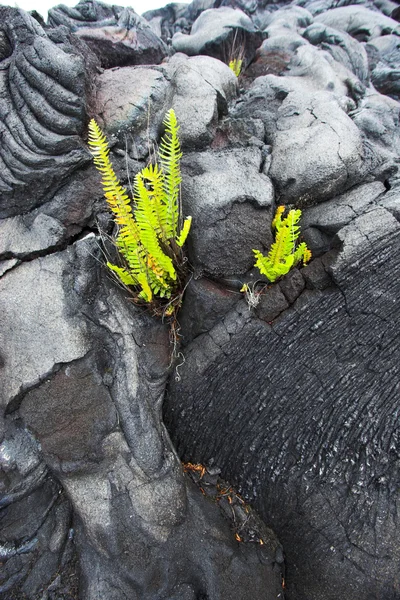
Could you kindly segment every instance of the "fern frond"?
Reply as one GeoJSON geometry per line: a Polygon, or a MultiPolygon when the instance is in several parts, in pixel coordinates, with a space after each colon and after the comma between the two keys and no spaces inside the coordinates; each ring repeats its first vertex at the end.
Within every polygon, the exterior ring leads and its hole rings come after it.
{"type": "Polygon", "coordinates": [[[180,234],[176,240],[177,246],[182,247],[186,240],[189,233],[191,226],[192,218],[193,217],[190,216],[186,217],[182,228],[180,234]]]}
{"type": "Polygon", "coordinates": [[[162,242],[168,242],[168,218],[166,206],[164,199],[164,175],[158,164],[154,165],[150,164],[142,170],[140,174],[146,186],[154,215],[156,219],[154,224],[158,235],[162,242]]]}
{"type": "Polygon", "coordinates": [[[290,210],[287,216],[282,220],[282,216],[285,210],[285,206],[279,206],[276,211],[272,224],[272,228],[276,230],[275,242],[273,243],[267,256],[264,256],[259,250],[253,250],[256,258],[255,266],[272,282],[284,275],[296,264],[302,259],[304,265],[311,257],[311,253],[304,242],[299,245],[296,250],[296,245],[300,232],[300,228],[298,224],[301,216],[301,210],[296,209],[290,210]]]}
{"type": "Polygon", "coordinates": [[[139,293],[139,297],[148,303],[151,303],[153,296],[152,291],[149,284],[146,275],[147,274],[141,273],[138,276],[138,280],[141,287],[142,287],[142,291],[139,293]]]}
{"type": "Polygon", "coordinates": [[[235,58],[235,59],[230,60],[229,64],[229,68],[233,71],[237,78],[238,77],[239,77],[242,68],[243,60],[239,58],[235,58]]]}
{"type": "Polygon", "coordinates": [[[310,250],[307,247],[306,243],[302,242],[297,248],[294,254],[294,264],[296,264],[301,261],[303,262],[303,266],[307,264],[311,258],[312,254],[310,250]]]}
{"type": "Polygon", "coordinates": [[[282,223],[282,216],[285,211],[285,206],[282,205],[277,207],[275,215],[273,221],[272,219],[271,228],[274,229],[279,230],[282,223]]]}
{"type": "Polygon", "coordinates": [[[276,240],[273,244],[268,254],[268,258],[272,265],[276,268],[278,268],[280,264],[285,263],[286,258],[292,253],[293,247],[293,233],[290,227],[282,225],[277,232],[276,236],[276,240]]]}
{"type": "Polygon", "coordinates": [[[182,156],[178,135],[179,128],[174,110],[170,108],[164,120],[165,134],[161,141],[158,155],[164,175],[164,201],[166,206],[167,216],[167,233],[168,239],[176,239],[179,223],[179,198],[181,178],[180,173],[180,160],[182,156]]]}
{"type": "Polygon", "coordinates": [[[89,124],[89,137],[88,141],[94,160],[95,165],[102,175],[102,183],[106,200],[115,216],[116,223],[121,226],[125,237],[130,239],[132,243],[138,243],[139,239],[139,233],[132,215],[132,210],[129,197],[117,178],[111,164],[109,157],[109,149],[107,141],[104,135],[95,120],[93,118],[89,124]]]}
{"type": "Polygon", "coordinates": [[[305,265],[310,261],[312,257],[312,253],[310,249],[306,246],[303,252],[303,265],[305,265]]]}
{"type": "Polygon", "coordinates": [[[135,213],[136,221],[140,235],[140,240],[147,254],[151,256],[155,267],[167,272],[172,280],[176,280],[177,276],[173,263],[170,257],[164,254],[161,248],[157,234],[158,221],[156,213],[153,210],[151,199],[144,183],[141,173],[135,177],[136,208],[135,213]]]}
{"type": "Polygon", "coordinates": [[[139,284],[138,280],[130,273],[129,273],[127,269],[119,267],[107,261],[107,266],[110,270],[114,272],[123,284],[127,286],[134,286],[139,284]]]}

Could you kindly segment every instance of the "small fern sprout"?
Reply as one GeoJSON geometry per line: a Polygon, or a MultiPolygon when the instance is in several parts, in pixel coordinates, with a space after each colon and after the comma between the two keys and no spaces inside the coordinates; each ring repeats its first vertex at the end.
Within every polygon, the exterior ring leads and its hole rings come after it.
{"type": "Polygon", "coordinates": [[[268,278],[271,283],[280,277],[288,273],[291,268],[301,262],[305,265],[311,260],[311,252],[307,247],[306,243],[303,242],[297,245],[298,238],[300,234],[300,226],[298,225],[301,215],[301,209],[294,209],[290,210],[284,219],[285,206],[279,206],[276,211],[272,224],[272,229],[276,232],[274,241],[267,256],[265,256],[258,250],[253,250],[256,260],[255,266],[259,269],[260,273],[268,278]]]}
{"type": "Polygon", "coordinates": [[[241,58],[235,58],[229,61],[229,68],[233,71],[237,78],[240,74],[242,69],[243,61],[241,58]]]}
{"type": "Polygon", "coordinates": [[[178,135],[179,126],[174,112],[171,108],[164,120],[165,134],[161,141],[157,162],[147,166],[135,176],[132,201],[117,179],[110,160],[107,140],[94,119],[89,124],[89,144],[95,165],[101,174],[105,198],[113,214],[118,231],[115,241],[121,260],[121,266],[107,262],[108,267],[123,285],[131,289],[135,302],[149,304],[156,314],[173,315],[179,306],[186,275],[184,264],[185,260],[181,249],[190,231],[191,217],[187,217],[183,222],[180,206],[180,160],[182,155],[178,135]]]}

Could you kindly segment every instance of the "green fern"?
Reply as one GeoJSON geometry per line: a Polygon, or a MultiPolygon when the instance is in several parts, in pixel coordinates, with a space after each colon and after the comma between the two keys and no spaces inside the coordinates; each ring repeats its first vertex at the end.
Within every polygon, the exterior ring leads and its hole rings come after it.
{"type": "Polygon", "coordinates": [[[272,282],[284,275],[295,265],[302,261],[304,266],[311,258],[311,252],[303,242],[296,247],[297,241],[300,234],[300,228],[298,224],[301,216],[301,210],[297,209],[290,210],[287,216],[283,219],[282,217],[285,211],[285,206],[279,206],[272,222],[272,228],[276,230],[275,242],[273,243],[267,256],[264,256],[259,250],[253,250],[256,260],[255,266],[259,269],[261,274],[264,275],[272,282]]]}
{"type": "Polygon", "coordinates": [[[123,285],[133,288],[136,300],[157,306],[156,299],[170,299],[176,293],[176,299],[170,302],[166,312],[171,314],[180,302],[179,289],[183,275],[183,258],[181,250],[189,232],[191,223],[191,217],[187,217],[182,225],[181,221],[180,198],[180,160],[182,156],[178,135],[179,128],[174,111],[170,109],[164,120],[165,134],[161,141],[158,157],[160,164],[148,165],[135,177],[133,202],[116,177],[109,158],[109,147],[106,139],[96,122],[92,120],[89,125],[89,144],[95,165],[102,175],[102,183],[106,200],[114,215],[114,219],[119,228],[115,243],[122,257],[123,266],[106,263],[123,285]]]}
{"type": "Polygon", "coordinates": [[[240,74],[242,69],[243,61],[241,58],[235,58],[229,61],[229,68],[233,71],[237,78],[240,74]]]}

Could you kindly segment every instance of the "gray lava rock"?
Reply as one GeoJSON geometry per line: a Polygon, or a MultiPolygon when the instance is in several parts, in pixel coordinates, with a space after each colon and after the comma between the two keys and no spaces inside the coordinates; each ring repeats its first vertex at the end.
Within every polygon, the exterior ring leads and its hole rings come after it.
{"type": "Polygon", "coordinates": [[[289,304],[293,304],[303,290],[305,286],[305,282],[301,272],[300,272],[298,268],[293,268],[279,281],[279,285],[280,289],[283,293],[287,300],[289,304]]]}
{"type": "Polygon", "coordinates": [[[243,59],[244,66],[247,66],[254,56],[255,51],[262,41],[262,34],[254,26],[251,20],[244,12],[227,7],[203,11],[193,24],[190,35],[186,35],[182,33],[176,33],[172,40],[173,48],[178,52],[182,52],[191,56],[203,54],[217,58],[228,64],[230,60],[240,55],[243,59]]]}
{"type": "Polygon", "coordinates": [[[118,141],[117,146],[123,153],[127,152],[130,157],[137,160],[142,160],[148,156],[150,147],[158,141],[160,130],[165,114],[170,107],[171,95],[165,75],[165,71],[157,67],[132,66],[107,70],[98,77],[98,83],[95,108],[100,125],[108,135],[112,135],[118,141]]]}
{"type": "Polygon", "coordinates": [[[4,43],[0,44],[1,51],[0,92],[0,112],[2,116],[0,127],[0,217],[4,218],[28,211],[49,199],[65,182],[72,172],[89,161],[90,156],[78,136],[82,134],[86,121],[88,82],[91,76],[85,65],[85,57],[72,38],[61,32],[57,43],[53,42],[38,23],[26,13],[7,7],[0,7],[1,37],[4,43]]]}
{"type": "MultiPolygon", "coordinates": [[[[310,203],[320,202],[334,196],[338,191],[351,187],[363,178],[363,157],[364,153],[360,131],[343,109],[337,97],[341,88],[337,88],[336,94],[329,91],[317,91],[312,89],[312,80],[320,74],[324,79],[329,90],[329,74],[320,72],[310,74],[311,82],[297,77],[277,77],[270,75],[258,78],[249,90],[248,95],[238,109],[238,115],[250,114],[264,121],[267,134],[267,140],[272,146],[272,161],[269,175],[276,185],[282,202],[305,206],[310,203]]],[[[299,47],[298,52],[302,51],[303,47],[299,47]]]]}
{"type": "Polygon", "coordinates": [[[399,338],[397,313],[400,199],[398,174],[400,135],[397,85],[399,25],[389,16],[399,12],[391,0],[310,0],[276,3],[247,0],[194,0],[191,5],[174,4],[148,14],[151,24],[128,9],[87,0],[70,9],[61,5],[50,11],[48,27],[37,15],[0,7],[0,361],[0,596],[8,600],[112,600],[281,599],[282,548],[270,530],[263,545],[240,497],[233,498],[218,487],[218,467],[252,501],[285,541],[288,600],[397,599],[400,556],[398,537],[398,390],[399,338]],[[128,291],[119,289],[102,267],[97,225],[113,233],[98,177],[84,143],[87,121],[93,115],[108,134],[115,171],[127,187],[159,144],[165,112],[172,106],[177,114],[182,145],[182,201],[184,214],[194,218],[186,250],[194,278],[204,272],[213,278],[190,279],[173,332],[184,340],[172,371],[168,326],[131,303],[128,291]],[[267,252],[272,242],[271,223],[276,201],[303,208],[301,236],[314,252],[306,268],[297,268],[267,287],[254,267],[253,247],[267,252]],[[213,462],[204,479],[205,498],[184,474],[160,415],[168,376],[170,380],[165,415],[184,460],[213,462]],[[245,69],[238,79],[225,63],[242,54],[245,69]],[[198,57],[177,53],[165,60],[168,50],[164,42],[175,33],[174,46],[198,57]],[[213,504],[221,493],[223,514],[235,521],[226,522],[213,504]],[[246,281],[255,301],[238,291],[246,281]]]}
{"type": "Polygon", "coordinates": [[[255,546],[240,546],[218,511],[187,483],[159,416],[169,364],[167,328],[127,302],[123,294],[100,273],[95,257],[96,244],[93,238],[86,238],[64,251],[23,263],[6,272],[0,280],[3,328],[0,342],[3,444],[0,448],[0,459],[17,462],[12,444],[12,423],[17,422],[29,435],[36,453],[32,457],[28,445],[20,461],[25,473],[23,493],[16,497],[10,482],[5,481],[4,492],[9,494],[9,507],[3,517],[17,523],[9,530],[11,554],[6,554],[9,575],[5,574],[7,589],[13,590],[16,584],[35,600],[39,586],[47,585],[61,567],[71,507],[60,496],[52,478],[43,481],[51,493],[49,501],[33,480],[29,486],[29,469],[49,469],[67,493],[75,519],[75,542],[80,562],[80,594],[88,600],[104,597],[120,600],[128,595],[132,598],[171,598],[184,584],[194,597],[204,593],[211,598],[236,597],[246,600],[249,589],[256,599],[267,591],[273,599],[279,592],[280,580],[273,553],[260,554],[255,546]],[[55,497],[57,510],[46,523],[40,544],[34,537],[45,506],[55,497]],[[36,550],[33,558],[28,546],[15,545],[15,539],[23,536],[36,550]],[[18,510],[29,509],[30,502],[38,505],[22,523],[18,510]],[[200,568],[206,573],[201,581],[196,577],[200,568]],[[14,555],[20,570],[15,579],[14,555]],[[17,503],[19,496],[23,498],[21,509],[17,503]]]}
{"type": "Polygon", "coordinates": [[[400,38],[396,35],[385,35],[371,40],[367,45],[367,50],[373,50],[377,55],[374,59],[373,69],[371,75],[372,82],[377,90],[382,93],[390,96],[398,100],[400,97],[400,38]]]}
{"type": "Polygon", "coordinates": [[[272,238],[270,228],[273,197],[273,188],[270,179],[260,172],[262,153],[257,147],[251,147],[230,150],[210,151],[197,154],[187,154],[182,161],[183,182],[182,193],[185,214],[190,214],[193,218],[192,232],[188,246],[189,250],[189,258],[196,272],[204,271],[213,275],[222,276],[244,273],[251,267],[254,261],[252,249],[270,245],[272,238]]]}
{"type": "Polygon", "coordinates": [[[314,23],[304,31],[303,36],[314,45],[317,45],[330,53],[333,58],[355,74],[363,85],[368,86],[370,77],[367,52],[362,44],[346,33],[327,26],[321,23],[314,23]]]}
{"type": "Polygon", "coordinates": [[[220,61],[210,57],[200,56],[188,58],[180,53],[172,58],[167,67],[167,72],[171,80],[171,87],[173,95],[172,106],[175,110],[180,127],[180,138],[183,151],[209,147],[214,136],[220,117],[228,112],[228,103],[237,95],[237,78],[229,68],[220,61]]]}
{"type": "Polygon", "coordinates": [[[265,13],[264,20],[257,23],[260,29],[264,31],[268,34],[268,37],[274,37],[278,35],[281,35],[289,30],[296,32],[300,30],[303,30],[313,23],[313,16],[309,11],[299,6],[293,5],[283,7],[279,10],[265,13]]]}
{"type": "Polygon", "coordinates": [[[159,64],[168,53],[167,48],[164,43],[154,32],[146,20],[138,15],[132,8],[124,8],[117,6],[109,6],[95,0],[81,0],[73,9],[62,4],[49,11],[49,24],[53,26],[62,24],[67,27],[86,43],[98,57],[103,67],[108,68],[118,66],[144,64],[159,64]]]}
{"type": "Polygon", "coordinates": [[[231,290],[211,280],[203,278],[191,280],[185,292],[185,300],[182,309],[179,314],[180,335],[182,336],[182,342],[185,346],[190,342],[198,335],[208,331],[219,322],[222,317],[233,308],[240,298],[240,293],[236,290],[231,290]]]}
{"type": "Polygon", "coordinates": [[[360,41],[368,41],[377,37],[393,33],[400,36],[400,26],[396,21],[386,16],[381,14],[377,11],[373,11],[363,6],[342,6],[337,8],[333,8],[316,16],[315,21],[321,23],[338,30],[346,32],[360,41]]]}
{"type": "MultiPolygon", "coordinates": [[[[142,16],[148,21],[153,31],[165,42],[171,38],[178,31],[188,33],[191,24],[197,17],[199,13],[190,18],[190,8],[193,3],[189,6],[185,3],[175,3],[170,3],[163,7],[158,9],[146,11],[142,16]]],[[[211,7],[207,5],[198,9],[201,11],[211,7]]],[[[212,4],[212,0],[207,3],[212,4]]]]}
{"type": "Polygon", "coordinates": [[[275,284],[263,291],[259,297],[259,302],[255,308],[255,312],[258,318],[270,323],[284,311],[289,305],[285,296],[281,290],[279,284],[275,284]]]}
{"type": "Polygon", "coordinates": [[[381,197],[386,191],[385,187],[380,181],[360,185],[327,202],[322,203],[316,206],[307,208],[303,211],[301,223],[302,228],[313,226],[328,234],[333,235],[365,211],[381,197]]]}
{"type": "Polygon", "coordinates": [[[393,176],[398,171],[398,164],[400,143],[399,116],[400,103],[384,95],[368,90],[364,98],[359,102],[357,107],[351,114],[352,119],[362,133],[364,154],[364,170],[368,176],[384,181],[393,176]]]}
{"type": "Polygon", "coordinates": [[[185,351],[185,362],[180,369],[181,381],[171,381],[164,415],[181,455],[206,464],[219,463],[224,475],[233,479],[247,498],[251,498],[284,540],[287,562],[297,567],[286,575],[287,598],[299,600],[336,600],[340,597],[358,600],[396,596],[400,550],[397,536],[398,518],[391,510],[399,501],[398,489],[392,483],[398,479],[398,441],[400,434],[397,413],[397,367],[399,359],[397,312],[400,225],[387,211],[377,208],[357,218],[337,233],[343,245],[325,266],[333,278],[333,287],[323,290],[305,290],[291,309],[284,312],[271,327],[258,319],[247,320],[232,312],[238,328],[225,337],[214,329],[193,341],[185,351]]]}

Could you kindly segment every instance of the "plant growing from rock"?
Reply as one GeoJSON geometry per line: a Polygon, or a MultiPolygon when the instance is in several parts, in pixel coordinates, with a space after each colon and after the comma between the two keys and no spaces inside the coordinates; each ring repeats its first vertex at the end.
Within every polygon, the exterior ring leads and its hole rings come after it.
{"type": "Polygon", "coordinates": [[[136,175],[134,185],[134,196],[132,201],[116,176],[109,158],[109,148],[106,138],[93,118],[89,125],[89,144],[95,165],[102,175],[102,183],[106,200],[114,215],[114,219],[119,228],[115,240],[121,259],[121,266],[107,262],[107,266],[117,277],[122,284],[130,289],[136,302],[150,305],[157,314],[173,314],[180,304],[185,273],[182,248],[191,227],[191,217],[187,217],[183,223],[180,201],[180,160],[182,155],[178,135],[179,126],[174,112],[172,108],[166,115],[164,122],[165,130],[158,153],[158,162],[150,164],[136,175]]]}
{"type": "Polygon", "coordinates": [[[272,224],[272,229],[276,232],[274,241],[267,256],[265,256],[258,250],[252,249],[257,261],[254,266],[258,268],[261,274],[267,277],[271,283],[280,277],[288,273],[290,269],[302,260],[304,266],[311,258],[311,252],[307,247],[306,243],[303,242],[297,245],[298,238],[300,234],[300,226],[298,225],[301,215],[301,209],[294,209],[290,210],[285,218],[282,218],[285,211],[285,206],[279,206],[276,211],[272,224]]]}
{"type": "Polygon", "coordinates": [[[237,78],[240,74],[242,69],[243,61],[241,58],[235,58],[229,61],[229,68],[233,71],[237,78]]]}

